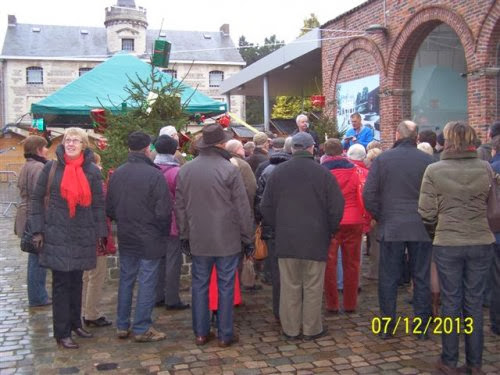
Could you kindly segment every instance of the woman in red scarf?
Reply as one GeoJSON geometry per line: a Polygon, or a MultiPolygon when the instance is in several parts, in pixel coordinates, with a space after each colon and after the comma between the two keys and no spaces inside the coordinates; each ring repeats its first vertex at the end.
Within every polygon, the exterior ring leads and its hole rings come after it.
{"type": "Polygon", "coordinates": [[[70,349],[78,349],[78,344],[73,341],[71,336],[72,332],[83,338],[92,337],[92,334],[83,329],[81,320],[82,276],[84,270],[96,268],[96,245],[105,245],[107,233],[102,186],[102,178],[99,170],[93,162],[93,153],[88,147],[88,137],[84,130],[77,128],[67,128],[62,143],[56,150],[57,161],[50,161],[43,168],[33,195],[31,217],[34,244],[39,250],[39,260],[41,265],[52,270],[53,290],[53,320],[54,336],[60,346],[70,349]]]}

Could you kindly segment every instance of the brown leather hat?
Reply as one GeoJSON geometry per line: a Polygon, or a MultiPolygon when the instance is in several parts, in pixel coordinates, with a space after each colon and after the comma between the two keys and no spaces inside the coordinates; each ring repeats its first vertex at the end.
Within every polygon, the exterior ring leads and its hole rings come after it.
{"type": "Polygon", "coordinates": [[[202,136],[199,140],[196,145],[197,148],[205,148],[217,145],[217,144],[224,143],[233,138],[233,134],[228,131],[224,131],[222,127],[218,124],[211,124],[209,125],[205,125],[202,130],[202,136]]]}

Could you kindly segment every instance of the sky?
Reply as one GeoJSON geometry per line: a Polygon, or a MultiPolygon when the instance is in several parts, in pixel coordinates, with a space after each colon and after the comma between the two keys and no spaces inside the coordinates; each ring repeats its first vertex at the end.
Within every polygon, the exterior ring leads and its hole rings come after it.
{"type": "MultiPolygon", "coordinates": [[[[135,0],[137,6],[141,6],[147,9],[148,28],[159,29],[163,21],[163,30],[218,31],[220,26],[225,23],[229,23],[231,37],[236,44],[240,36],[244,35],[247,41],[256,44],[263,44],[264,38],[276,34],[278,40],[289,42],[297,38],[304,19],[314,12],[321,24],[330,20],[365,1],[363,0],[319,0],[315,1],[299,0],[253,0],[241,1],[217,0],[213,1],[201,0],[135,0]]],[[[15,15],[18,23],[65,25],[80,26],[104,26],[105,7],[116,4],[116,0],[1,0],[0,19],[0,40],[3,45],[8,13],[15,15]]]]}

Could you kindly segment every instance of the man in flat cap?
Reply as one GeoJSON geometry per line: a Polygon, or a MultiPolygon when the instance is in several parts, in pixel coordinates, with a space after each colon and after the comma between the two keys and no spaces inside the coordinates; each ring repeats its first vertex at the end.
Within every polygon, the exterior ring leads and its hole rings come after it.
{"type": "Polygon", "coordinates": [[[213,336],[210,332],[210,321],[208,303],[208,289],[211,274],[214,264],[216,268],[218,291],[218,309],[217,318],[219,347],[227,347],[238,340],[233,330],[233,303],[235,275],[242,249],[250,256],[253,251],[253,230],[250,206],[241,174],[238,168],[230,162],[231,155],[223,146],[232,137],[231,133],[224,131],[219,124],[204,125],[201,137],[196,144],[199,154],[193,161],[189,162],[178,171],[175,202],[176,218],[183,252],[192,254],[192,303],[193,327],[196,345],[205,345],[213,336]]]}
{"type": "Polygon", "coordinates": [[[132,331],[136,342],[149,342],[163,340],[166,336],[152,327],[152,312],[155,302],[155,289],[157,284],[160,259],[163,255],[166,238],[170,231],[172,205],[166,181],[159,168],[150,160],[150,136],[137,130],[128,136],[129,159],[112,174],[109,183],[106,206],[107,215],[117,222],[120,259],[120,273],[117,314],[117,334],[119,338],[127,338],[132,331]],[[137,278],[138,285],[134,321],[130,321],[134,285],[137,278]]]}
{"type": "Polygon", "coordinates": [[[292,157],[289,161],[279,164],[270,175],[265,188],[261,206],[264,226],[270,226],[274,234],[275,250],[278,260],[281,286],[279,312],[283,333],[287,339],[296,339],[303,336],[307,340],[315,339],[327,334],[327,329],[322,325],[321,310],[325,270],[330,241],[337,231],[343,214],[344,199],[335,178],[326,169],[315,162],[313,156],[315,142],[308,132],[299,132],[292,137],[292,157]]]}
{"type": "Polygon", "coordinates": [[[253,143],[255,144],[255,148],[252,155],[246,159],[246,160],[251,167],[254,175],[259,165],[263,162],[269,160],[269,138],[267,134],[263,132],[257,132],[253,137],[253,143]]]}

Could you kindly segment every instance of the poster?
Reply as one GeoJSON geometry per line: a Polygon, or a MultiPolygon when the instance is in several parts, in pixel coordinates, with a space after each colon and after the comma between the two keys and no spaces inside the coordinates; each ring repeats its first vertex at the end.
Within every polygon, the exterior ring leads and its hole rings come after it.
{"type": "Polygon", "coordinates": [[[380,140],[380,121],[379,98],[379,75],[377,74],[358,79],[341,83],[337,85],[336,91],[337,107],[337,121],[339,130],[346,130],[352,127],[350,120],[350,116],[356,112],[360,113],[363,126],[368,126],[374,130],[374,140],[380,140]]]}

